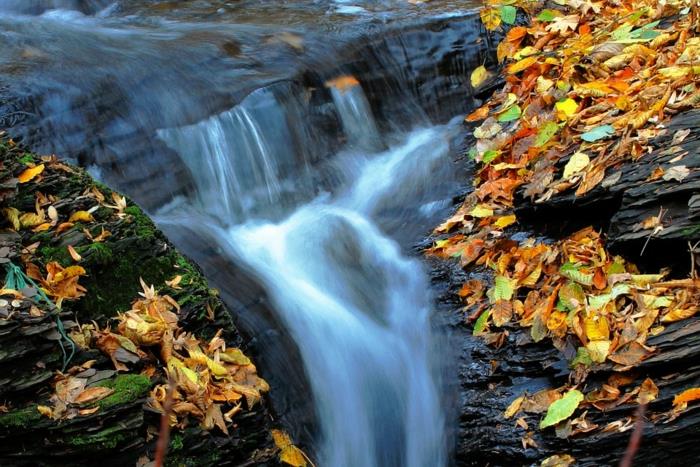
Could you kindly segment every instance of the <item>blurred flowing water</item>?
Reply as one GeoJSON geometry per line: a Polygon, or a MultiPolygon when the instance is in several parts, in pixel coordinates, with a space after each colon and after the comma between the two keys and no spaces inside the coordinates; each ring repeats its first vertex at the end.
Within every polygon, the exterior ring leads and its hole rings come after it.
{"type": "Polygon", "coordinates": [[[196,196],[160,209],[158,218],[168,231],[180,228],[208,231],[231,261],[245,263],[262,280],[276,312],[299,349],[311,387],[320,426],[319,464],[337,466],[444,466],[447,452],[440,379],[429,316],[431,308],[430,289],[419,261],[407,258],[390,235],[398,220],[409,223],[433,212],[443,199],[430,189],[434,177],[447,176],[450,164],[447,126],[420,128],[383,142],[360,86],[332,93],[348,142],[323,173],[326,189],[316,195],[319,185],[296,178],[296,194],[307,192],[294,206],[280,208],[285,181],[282,177],[286,142],[282,137],[269,144],[269,134],[284,135],[269,122],[263,126],[245,107],[265,98],[254,94],[234,109],[192,126],[158,131],[159,136],[195,169],[196,196]],[[191,211],[200,215],[197,226],[192,225],[191,211]]]}
{"type": "MultiPolygon", "coordinates": [[[[444,122],[470,104],[465,71],[480,61],[484,44],[469,48],[465,38],[478,36],[468,2],[435,1],[420,7],[405,2],[311,1],[291,2],[36,0],[0,0],[0,96],[4,96],[0,112],[13,133],[36,150],[59,153],[89,168],[95,176],[123,190],[147,208],[180,249],[199,261],[208,277],[218,286],[245,331],[255,336],[263,374],[271,381],[277,409],[284,415],[305,400],[312,400],[316,429],[311,450],[319,465],[336,467],[437,466],[449,464],[450,420],[447,416],[440,333],[431,325],[432,298],[425,270],[405,251],[444,214],[459,186],[452,145],[459,121],[444,122]],[[462,96],[463,102],[440,101],[441,95],[462,96]],[[340,86],[337,77],[356,75],[340,86]],[[294,394],[286,401],[278,394],[294,394]]],[[[283,418],[298,434],[306,431],[297,413],[283,418]]]]}

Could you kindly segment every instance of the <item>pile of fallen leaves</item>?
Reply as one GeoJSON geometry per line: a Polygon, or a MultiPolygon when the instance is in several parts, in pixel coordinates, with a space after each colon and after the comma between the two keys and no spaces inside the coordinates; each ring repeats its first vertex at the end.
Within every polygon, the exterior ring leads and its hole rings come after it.
{"type": "MultiPolygon", "coordinates": [[[[505,86],[465,120],[480,123],[474,130],[476,143],[470,154],[479,167],[474,189],[454,215],[435,230],[440,239],[427,253],[458,260],[462,266],[481,265],[494,270],[495,282],[491,288],[477,279],[466,282],[459,292],[474,323],[474,333],[500,347],[512,325],[528,328],[535,343],[548,339],[569,358],[571,370],[570,386],[516,399],[505,414],[508,419],[520,411],[546,414],[539,427],[555,426],[566,435],[593,430],[585,415],[568,420],[581,405],[603,410],[632,401],[647,403],[659,392],[649,378],[637,389],[623,393],[619,389],[631,383],[618,374],[601,389],[584,395],[577,388],[596,365],[608,364],[620,372],[635,366],[656,352],[645,340],[662,331],[665,324],[694,316],[700,303],[699,280],[665,280],[665,274],[641,274],[633,264],[609,254],[599,233],[587,228],[555,243],[511,240],[504,230],[517,222],[513,207],[516,189],[538,204],[566,192],[581,197],[600,184],[608,186],[618,182],[620,171],[608,176],[608,169],[636,161],[651,151],[650,140],[662,134],[667,117],[700,106],[700,6],[695,1],[673,0],[662,1],[640,0],[617,1],[557,0],[553,9],[544,9],[541,1],[490,1],[480,17],[488,29],[515,24],[519,9],[532,18],[528,26],[511,26],[497,49],[498,62],[505,62],[505,86]]],[[[680,153],[671,163],[678,164],[667,170],[657,169],[652,177],[681,182],[688,174],[680,153]]],[[[673,416],[700,397],[700,389],[691,388],[675,398],[673,416]]],[[[492,73],[481,66],[472,73],[472,85],[478,89],[492,73]]],[[[660,227],[660,218],[651,218],[639,226],[652,232],[660,227]]]]}
{"type": "MultiPolygon", "coordinates": [[[[115,330],[97,328],[94,324],[86,324],[71,333],[72,339],[83,348],[97,348],[110,357],[116,371],[129,371],[129,365],[144,367],[141,373],[152,377],[157,376],[169,382],[155,386],[151,393],[149,404],[154,410],[165,413],[164,404],[172,404],[169,413],[171,425],[183,428],[193,419],[198,421],[203,429],[209,430],[217,427],[226,434],[235,414],[241,410],[241,400],[245,398],[248,408],[252,408],[269,388],[266,382],[257,375],[256,368],[239,349],[228,347],[218,332],[210,341],[205,342],[186,332],[178,324],[179,304],[169,296],[157,294],[153,286],[148,287],[142,281],[141,299],[134,302],[132,309],[118,316],[118,324],[115,330]]],[[[78,377],[69,377],[60,381],[63,385],[79,387],[78,377]]],[[[58,395],[60,386],[56,385],[56,401],[65,401],[65,397],[58,395]]],[[[63,415],[56,405],[52,410],[52,416],[63,415]]],[[[108,393],[90,394],[89,397],[105,397],[108,393]]],[[[83,393],[78,392],[75,396],[79,399],[83,393]]]]}

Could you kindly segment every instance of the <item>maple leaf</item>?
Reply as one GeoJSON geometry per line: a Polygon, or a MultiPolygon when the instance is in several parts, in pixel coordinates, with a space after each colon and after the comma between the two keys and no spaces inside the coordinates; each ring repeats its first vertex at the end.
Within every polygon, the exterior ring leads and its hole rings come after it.
{"type": "Polygon", "coordinates": [[[564,35],[568,30],[574,31],[578,26],[580,19],[579,15],[569,15],[555,18],[553,20],[545,29],[550,32],[558,32],[564,35]]]}

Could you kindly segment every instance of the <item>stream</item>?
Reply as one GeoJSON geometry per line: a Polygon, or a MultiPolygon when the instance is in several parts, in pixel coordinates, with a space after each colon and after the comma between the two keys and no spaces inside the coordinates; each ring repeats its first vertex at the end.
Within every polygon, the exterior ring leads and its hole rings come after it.
{"type": "Polygon", "coordinates": [[[451,206],[463,175],[454,161],[460,117],[451,118],[471,103],[467,85],[457,77],[479,60],[480,47],[467,46],[462,36],[475,35],[471,2],[438,1],[416,6],[406,2],[312,1],[299,2],[0,0],[1,90],[6,99],[3,115],[21,140],[38,151],[54,152],[87,167],[94,176],[120,189],[142,204],[181,250],[198,261],[236,315],[245,332],[255,337],[261,373],[271,381],[273,404],[295,433],[308,433],[310,451],[320,467],[438,466],[449,465],[455,428],[448,407],[444,335],[431,319],[434,298],[422,263],[411,255],[411,245],[420,240],[451,206]],[[285,411],[305,401],[314,409],[312,429],[285,411]],[[241,272],[260,288],[260,294],[234,278],[241,272]],[[265,311],[245,304],[264,293],[265,311]],[[436,100],[442,95],[462,97],[459,103],[436,100]],[[293,373],[303,384],[283,379],[293,373]],[[424,62],[439,56],[441,66],[424,62]]]}

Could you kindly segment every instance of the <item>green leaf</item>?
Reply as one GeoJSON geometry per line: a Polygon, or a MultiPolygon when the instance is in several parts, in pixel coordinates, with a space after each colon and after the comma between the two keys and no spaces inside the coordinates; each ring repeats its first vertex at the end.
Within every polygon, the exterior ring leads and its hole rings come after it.
{"type": "Polygon", "coordinates": [[[515,23],[517,13],[517,9],[515,7],[508,5],[503,5],[500,10],[500,15],[503,22],[511,25],[515,23]]]}
{"type": "Polygon", "coordinates": [[[484,153],[482,157],[482,163],[487,164],[491,162],[497,157],[500,155],[500,151],[494,150],[489,150],[484,153]]]}
{"type": "Polygon", "coordinates": [[[559,130],[559,125],[554,122],[546,122],[539,130],[535,142],[535,147],[540,147],[544,145],[551,140],[551,139],[559,130]]]}
{"type": "Polygon", "coordinates": [[[585,347],[580,347],[577,349],[577,353],[574,359],[570,363],[570,367],[573,368],[577,365],[581,364],[589,368],[593,363],[593,362],[588,351],[585,347]]]}
{"type": "Polygon", "coordinates": [[[469,150],[468,155],[469,159],[474,160],[478,154],[476,147],[473,147],[469,150]]]}
{"type": "Polygon", "coordinates": [[[565,394],[562,398],[552,403],[548,408],[546,416],[540,423],[540,430],[556,424],[570,417],[584,398],[583,394],[579,390],[572,389],[565,394]]]}
{"type": "Polygon", "coordinates": [[[522,110],[518,105],[514,105],[501,114],[498,118],[498,122],[508,122],[513,121],[519,119],[522,114],[522,110]]]}
{"type": "Polygon", "coordinates": [[[610,125],[603,125],[595,128],[581,135],[581,138],[585,141],[590,142],[594,142],[599,140],[608,138],[614,135],[615,129],[610,125]]]}
{"type": "Polygon", "coordinates": [[[485,330],[487,323],[492,311],[488,310],[481,313],[474,326],[473,335],[479,334],[485,330]]]}
{"type": "Polygon", "coordinates": [[[549,9],[545,9],[537,16],[537,20],[545,22],[549,22],[553,21],[556,17],[560,16],[560,14],[554,10],[549,9]]]}
{"type": "Polygon", "coordinates": [[[566,263],[561,266],[559,273],[563,276],[571,280],[583,285],[587,286],[591,286],[593,282],[593,274],[587,274],[580,271],[578,269],[574,264],[570,263],[566,263]]]}
{"type": "Polygon", "coordinates": [[[511,300],[514,294],[516,281],[508,278],[504,276],[497,276],[495,279],[494,294],[493,299],[495,303],[499,300],[511,300]]]}

